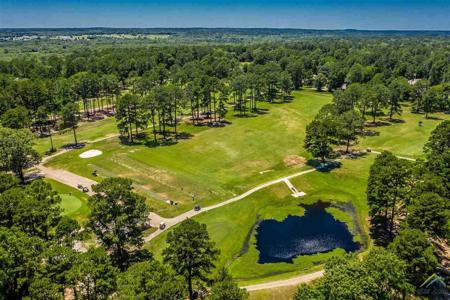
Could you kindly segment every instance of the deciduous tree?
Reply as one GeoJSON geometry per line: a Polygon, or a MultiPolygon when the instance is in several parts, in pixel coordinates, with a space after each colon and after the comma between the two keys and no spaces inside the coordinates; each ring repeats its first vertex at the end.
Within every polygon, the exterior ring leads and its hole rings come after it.
{"type": "Polygon", "coordinates": [[[33,149],[34,141],[34,137],[30,131],[26,129],[17,129],[1,128],[0,126],[0,169],[3,171],[11,171],[16,174],[19,179],[23,182],[25,181],[24,173],[24,169],[31,167],[40,162],[40,157],[37,151],[33,149]]]}

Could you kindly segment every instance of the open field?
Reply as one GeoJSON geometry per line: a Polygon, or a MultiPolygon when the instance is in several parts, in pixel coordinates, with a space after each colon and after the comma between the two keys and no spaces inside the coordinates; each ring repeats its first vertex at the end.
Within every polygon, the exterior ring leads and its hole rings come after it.
{"type": "MultiPolygon", "coordinates": [[[[353,207],[355,212],[335,209],[328,211],[337,218],[348,223],[348,227],[356,234],[355,239],[367,242],[367,226],[365,218],[367,214],[367,207],[365,199],[365,190],[368,174],[368,170],[375,156],[371,155],[363,158],[344,161],[342,167],[330,172],[314,172],[290,180],[298,189],[308,193],[304,198],[295,198],[290,195],[290,191],[284,183],[280,183],[257,192],[243,200],[218,209],[206,212],[196,217],[198,221],[207,225],[211,237],[216,243],[221,252],[218,266],[228,266],[233,276],[243,285],[258,283],[262,280],[273,280],[286,278],[319,268],[321,263],[331,256],[343,252],[340,248],[328,253],[299,257],[294,259],[294,263],[275,263],[261,264],[257,263],[259,253],[255,246],[254,226],[258,220],[273,218],[282,220],[289,215],[303,215],[303,209],[297,205],[301,203],[313,203],[319,200],[342,203],[352,203],[349,207],[353,207]]],[[[149,243],[147,247],[159,258],[165,246],[166,232],[149,243]]]]}
{"type": "Polygon", "coordinates": [[[286,287],[282,287],[278,288],[268,289],[261,290],[249,292],[249,300],[291,300],[293,297],[297,289],[297,286],[288,286],[286,287]]]}
{"type": "MultiPolygon", "coordinates": [[[[101,120],[93,122],[86,122],[80,123],[80,126],[76,130],[77,138],[79,142],[93,141],[97,139],[103,138],[114,135],[117,135],[117,128],[115,120],[112,116],[101,120]]],[[[54,147],[58,149],[65,145],[74,143],[74,138],[72,129],[67,129],[60,133],[54,133],[52,136],[54,147]]],[[[49,137],[35,139],[37,140],[34,148],[40,153],[43,154],[51,148],[50,139],[49,137]]]]}
{"type": "MultiPolygon", "coordinates": [[[[65,169],[95,180],[111,176],[125,176],[134,180],[137,191],[146,196],[153,210],[164,217],[172,217],[190,209],[196,204],[204,206],[230,198],[247,190],[260,183],[292,173],[298,170],[300,166],[286,166],[285,159],[293,155],[310,158],[303,148],[304,133],[306,125],[323,105],[331,101],[331,93],[318,93],[311,90],[294,91],[294,99],[291,103],[277,104],[260,103],[263,114],[246,118],[239,118],[230,111],[227,118],[232,124],[222,128],[210,128],[182,124],[179,129],[191,137],[174,145],[153,147],[142,144],[130,145],[121,144],[117,137],[88,144],[85,148],[61,155],[51,160],[46,166],[65,169]],[[102,156],[86,159],[78,158],[79,154],[90,149],[98,149],[104,152],[102,156]],[[171,206],[163,202],[168,199],[178,202],[178,206],[171,206]],[[97,170],[100,177],[92,177],[92,170],[97,170]]],[[[423,115],[412,114],[409,107],[405,107],[400,122],[368,129],[376,133],[372,136],[361,137],[359,144],[353,147],[363,149],[370,147],[376,150],[389,150],[399,155],[410,157],[420,157],[424,143],[432,130],[440,120],[436,119],[425,119],[423,115]],[[419,120],[423,121],[423,126],[418,126],[419,120]]],[[[83,123],[77,130],[80,141],[93,141],[118,134],[113,117],[93,123],[83,123]]],[[[72,132],[68,131],[64,135],[54,135],[54,144],[60,146],[73,141],[72,132]]],[[[48,138],[38,141],[36,148],[43,153],[48,147],[48,138]]],[[[448,118],[448,115],[438,114],[436,118],[448,118]]]]}
{"type": "Polygon", "coordinates": [[[220,128],[197,127],[190,125],[184,125],[179,129],[193,136],[187,140],[182,140],[177,144],[169,146],[150,147],[145,145],[124,145],[116,138],[91,144],[83,149],[72,151],[54,158],[46,165],[56,168],[63,168],[78,174],[98,180],[103,176],[124,176],[134,179],[139,191],[151,199],[150,204],[162,216],[174,216],[193,207],[194,203],[205,205],[232,197],[260,183],[298,170],[299,166],[287,167],[283,161],[288,155],[308,156],[302,147],[306,124],[310,122],[321,106],[332,100],[330,94],[307,91],[294,92],[295,99],[291,103],[277,104],[260,103],[263,113],[254,117],[240,118],[229,113],[229,119],[233,124],[220,128]],[[100,149],[104,155],[89,159],[82,159],[77,156],[88,149],[100,149]],[[179,206],[169,206],[160,200],[169,199],[179,202],[179,206]],[[92,170],[98,170],[100,178],[91,176],[92,170]],[[192,201],[192,194],[195,194],[195,201],[192,201]]]}
{"type": "Polygon", "coordinates": [[[387,150],[392,152],[397,155],[415,158],[423,157],[423,146],[428,139],[431,132],[439,122],[445,119],[450,119],[450,115],[441,113],[436,113],[430,116],[427,120],[424,115],[411,113],[410,105],[404,104],[403,108],[403,112],[401,116],[395,116],[395,119],[399,122],[389,122],[387,117],[381,118],[387,125],[368,129],[375,131],[377,135],[360,138],[360,142],[357,147],[364,149],[370,147],[377,151],[387,150]],[[419,126],[419,121],[422,121],[422,126],[419,126]]]}
{"type": "MultiPolygon", "coordinates": [[[[146,196],[149,204],[155,212],[165,217],[172,217],[190,209],[196,204],[207,206],[233,197],[263,182],[291,174],[310,167],[302,165],[286,166],[286,158],[292,156],[311,157],[302,149],[306,125],[310,122],[321,106],[331,101],[331,94],[304,90],[294,93],[294,99],[291,103],[277,104],[260,103],[264,113],[254,117],[240,118],[229,112],[228,118],[233,124],[220,128],[198,127],[186,124],[180,125],[180,130],[192,136],[173,145],[153,147],[142,144],[129,145],[121,144],[117,137],[90,143],[85,148],[68,152],[51,159],[46,166],[64,169],[95,180],[110,176],[122,176],[134,179],[136,190],[146,196]],[[78,158],[78,154],[91,149],[97,149],[103,152],[101,156],[85,159],[78,158]],[[163,202],[167,199],[175,200],[180,204],[174,207],[163,202]],[[92,170],[98,170],[99,177],[92,177],[92,170]]],[[[281,221],[289,215],[303,215],[303,210],[298,204],[314,203],[320,200],[336,203],[336,207],[327,209],[335,218],[346,223],[354,238],[366,247],[370,247],[370,240],[368,236],[367,207],[365,191],[370,166],[375,158],[375,153],[365,157],[343,160],[341,168],[328,172],[314,172],[290,180],[298,190],[308,193],[304,198],[293,198],[285,183],[279,183],[261,190],[239,201],[217,209],[203,213],[194,218],[200,222],[207,224],[211,237],[222,251],[217,266],[227,266],[242,286],[273,280],[283,279],[320,269],[322,265],[330,256],[343,253],[341,248],[328,253],[297,257],[293,263],[279,263],[257,264],[259,253],[255,246],[255,229],[259,220],[273,218],[281,221]]],[[[368,129],[376,133],[371,136],[361,137],[359,144],[352,147],[362,149],[389,150],[398,155],[415,158],[422,157],[422,148],[430,133],[440,120],[449,116],[441,114],[432,119],[425,119],[423,115],[411,114],[405,106],[402,121],[368,129]],[[418,125],[419,120],[423,122],[423,126],[418,125]]],[[[89,127],[91,123],[79,127],[79,136],[91,141],[117,132],[113,118],[98,122],[95,130],[89,127]]],[[[165,245],[166,231],[145,245],[160,259],[165,245]]],[[[86,213],[72,198],[66,197],[64,206],[74,214],[86,213]]],[[[266,297],[266,292],[254,292],[251,297],[266,297]]],[[[293,290],[279,292],[290,295],[293,290]]],[[[71,132],[66,137],[70,143],[71,132]]]]}

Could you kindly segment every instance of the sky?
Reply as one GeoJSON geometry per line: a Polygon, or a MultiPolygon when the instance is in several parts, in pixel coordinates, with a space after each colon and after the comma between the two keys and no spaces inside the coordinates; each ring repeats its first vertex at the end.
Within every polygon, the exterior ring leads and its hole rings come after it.
{"type": "Polygon", "coordinates": [[[232,0],[228,1],[216,0],[167,0],[163,1],[139,0],[131,1],[113,0],[0,0],[0,28],[58,27],[235,27],[333,29],[401,30],[450,30],[450,0],[378,0],[315,0],[311,1],[295,0],[232,0]]]}

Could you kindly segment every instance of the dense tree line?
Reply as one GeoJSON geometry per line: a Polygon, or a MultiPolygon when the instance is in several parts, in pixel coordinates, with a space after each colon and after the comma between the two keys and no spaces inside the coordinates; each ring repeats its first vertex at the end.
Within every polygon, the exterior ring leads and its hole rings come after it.
{"type": "Polygon", "coordinates": [[[407,281],[406,263],[400,259],[393,253],[382,248],[375,248],[368,253],[364,258],[360,259],[357,256],[349,254],[341,257],[333,257],[326,263],[324,276],[313,285],[304,284],[300,285],[294,297],[295,300],[315,300],[338,299],[404,299],[413,292],[413,286],[407,281]]]}
{"type": "Polygon", "coordinates": [[[426,156],[425,161],[410,162],[399,158],[388,152],[384,152],[377,157],[371,168],[367,190],[367,194],[374,239],[379,244],[389,244],[389,249],[406,262],[409,282],[417,287],[441,265],[448,269],[449,262],[444,250],[450,236],[450,195],[448,185],[449,180],[450,126],[450,121],[443,121],[433,131],[424,149],[426,156]]]}
{"type": "Polygon", "coordinates": [[[258,109],[258,101],[272,102],[276,99],[286,100],[293,89],[298,89],[305,85],[335,91],[346,86],[358,95],[349,95],[358,109],[364,119],[369,114],[374,122],[384,109],[388,109],[390,119],[401,110],[400,102],[406,100],[412,101],[414,111],[429,114],[435,111],[449,110],[450,57],[446,40],[433,39],[425,43],[419,43],[420,39],[347,39],[311,39],[295,42],[283,43],[176,46],[164,46],[124,48],[82,48],[67,54],[28,58],[22,57],[0,62],[0,119],[3,126],[17,128],[29,127],[42,135],[51,134],[52,130],[63,128],[75,129],[74,122],[63,122],[64,112],[72,111],[77,118],[82,116],[89,118],[99,110],[112,110],[118,95],[130,93],[138,98],[126,97],[123,102],[137,102],[122,105],[118,120],[119,130],[131,140],[133,133],[149,126],[153,128],[154,140],[160,133],[165,140],[170,133],[167,127],[174,127],[182,114],[189,115],[194,124],[220,125],[229,107],[228,101],[241,116],[258,109]],[[408,80],[413,80],[413,85],[408,84],[408,80]]]}
{"type": "Polygon", "coordinates": [[[450,121],[443,121],[433,131],[425,147],[426,161],[411,162],[398,158],[389,152],[385,152],[378,156],[371,168],[367,191],[368,201],[373,222],[381,226],[389,235],[390,240],[401,228],[406,227],[421,230],[431,237],[444,238],[450,238],[450,210],[449,201],[450,197],[448,179],[450,144],[450,121]]]}
{"type": "Polygon", "coordinates": [[[21,185],[15,177],[2,173],[0,177],[0,299],[63,299],[70,294],[77,299],[183,299],[201,296],[208,299],[236,300],[246,298],[246,293],[238,287],[225,269],[219,271],[215,277],[211,275],[215,261],[219,252],[210,240],[206,226],[189,219],[180,224],[167,238],[168,246],[164,253],[164,263],[155,260],[150,253],[142,248],[143,240],[142,235],[146,225],[148,210],[142,197],[132,191],[131,180],[119,178],[109,178],[94,187],[95,194],[89,198],[90,216],[85,228],[80,227],[76,220],[61,215],[60,203],[61,199],[48,183],[38,180],[28,185],[21,185]],[[80,247],[79,241],[89,238],[91,234],[95,235],[89,248],[80,247]]]}

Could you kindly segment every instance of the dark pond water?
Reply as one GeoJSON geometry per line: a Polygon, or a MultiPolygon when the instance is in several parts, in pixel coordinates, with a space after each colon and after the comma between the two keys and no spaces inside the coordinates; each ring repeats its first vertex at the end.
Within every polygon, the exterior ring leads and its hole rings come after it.
{"type": "Polygon", "coordinates": [[[259,259],[258,263],[265,263],[288,262],[292,263],[292,259],[301,255],[309,255],[319,253],[329,252],[336,248],[341,248],[349,252],[355,251],[360,248],[360,244],[353,241],[353,237],[345,223],[335,220],[333,216],[325,211],[329,204],[321,202],[311,205],[303,205],[305,212],[304,216],[289,216],[281,222],[274,220],[264,220],[258,225],[256,236],[256,246],[260,253],[259,259]]]}

